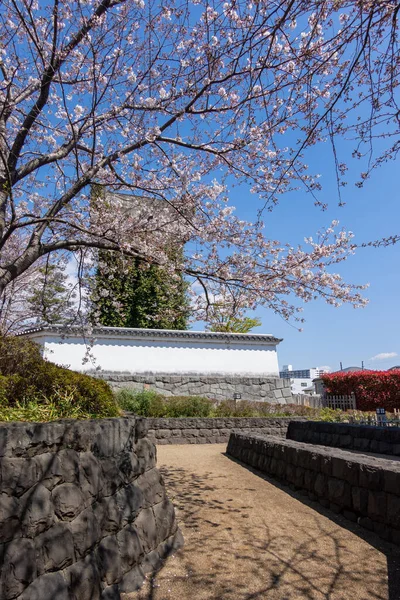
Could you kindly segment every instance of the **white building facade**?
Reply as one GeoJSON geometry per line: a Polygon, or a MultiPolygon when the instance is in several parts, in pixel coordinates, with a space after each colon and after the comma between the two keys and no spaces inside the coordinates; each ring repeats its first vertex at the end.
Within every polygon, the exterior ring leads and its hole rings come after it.
{"type": "Polygon", "coordinates": [[[291,386],[291,390],[293,394],[311,394],[316,393],[315,387],[312,380],[319,378],[324,373],[328,372],[328,369],[314,367],[306,369],[294,370],[292,365],[284,365],[279,374],[282,379],[290,380],[291,386]]]}

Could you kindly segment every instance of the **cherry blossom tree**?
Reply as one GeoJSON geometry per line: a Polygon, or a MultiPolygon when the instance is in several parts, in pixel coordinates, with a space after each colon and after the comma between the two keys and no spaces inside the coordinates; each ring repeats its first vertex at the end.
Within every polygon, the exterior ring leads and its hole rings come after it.
{"type": "Polygon", "coordinates": [[[330,226],[300,249],[269,239],[262,221],[283,193],[303,185],[321,205],[319,176],[308,169],[305,152],[316,144],[329,143],[332,147],[339,191],[345,183],[346,167],[337,150],[336,140],[345,135],[354,139],[354,158],[366,158],[359,186],[377,165],[398,155],[400,114],[395,95],[399,81],[398,18],[400,4],[392,0],[329,0],[272,2],[236,0],[41,0],[3,0],[0,20],[0,295],[44,257],[54,252],[85,252],[89,269],[91,249],[113,250],[185,275],[193,282],[193,304],[196,317],[205,318],[213,297],[228,299],[239,290],[245,309],[264,304],[288,318],[295,314],[299,301],[322,297],[334,305],[346,302],[362,306],[361,286],[344,283],[334,267],[353,252],[352,234],[330,226]],[[247,189],[254,211],[253,223],[239,219],[229,201],[229,188],[236,183],[247,189]],[[164,249],[172,242],[186,246],[184,260],[171,262],[164,249]],[[130,194],[144,201],[145,209],[128,210],[129,196],[123,201],[111,192],[130,194]],[[382,154],[374,155],[374,137],[386,141],[382,154]],[[107,192],[94,199],[90,191],[94,184],[107,192]],[[147,199],[151,197],[154,211],[149,216],[147,199]]]}
{"type": "MultiPolygon", "coordinates": [[[[0,299],[0,336],[14,334],[31,326],[51,322],[76,324],[76,317],[79,312],[79,281],[69,281],[67,273],[67,257],[54,254],[49,254],[40,258],[18,277],[14,279],[5,287],[0,299]]],[[[21,247],[17,248],[13,247],[13,257],[21,251],[21,247]]],[[[13,242],[18,244],[18,238],[14,235],[13,242]]]]}

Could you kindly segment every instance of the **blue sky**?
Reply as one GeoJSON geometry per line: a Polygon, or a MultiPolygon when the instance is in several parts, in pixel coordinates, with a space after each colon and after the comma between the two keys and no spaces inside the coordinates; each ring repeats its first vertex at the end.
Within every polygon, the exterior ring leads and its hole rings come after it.
{"type": "MultiPolygon", "coordinates": [[[[344,366],[360,366],[363,360],[366,368],[385,369],[400,362],[400,244],[377,249],[371,248],[359,249],[356,254],[336,268],[348,282],[357,283],[369,283],[370,287],[364,292],[370,303],[363,309],[354,309],[350,306],[335,308],[320,301],[315,301],[304,306],[305,322],[302,333],[269,310],[261,309],[255,313],[262,321],[262,326],[254,330],[260,333],[271,333],[284,340],[278,348],[279,365],[292,364],[294,368],[304,368],[327,365],[336,370],[340,368],[340,360],[344,366]],[[383,353],[394,353],[398,355],[382,360],[370,358],[383,353]]],[[[386,164],[375,172],[360,190],[354,184],[363,168],[359,161],[349,161],[349,179],[353,181],[343,190],[344,207],[339,207],[331,153],[328,145],[320,145],[309,154],[310,171],[321,173],[322,190],[321,199],[330,203],[326,212],[314,206],[313,197],[302,191],[292,192],[282,197],[280,204],[270,213],[265,214],[266,231],[270,237],[294,244],[303,243],[304,237],[313,236],[321,227],[329,225],[332,219],[338,219],[341,226],[355,233],[355,242],[360,243],[397,233],[400,229],[399,168],[395,161],[386,164]]],[[[232,202],[242,216],[251,217],[257,207],[257,200],[244,189],[234,188],[231,195],[232,202]]]]}

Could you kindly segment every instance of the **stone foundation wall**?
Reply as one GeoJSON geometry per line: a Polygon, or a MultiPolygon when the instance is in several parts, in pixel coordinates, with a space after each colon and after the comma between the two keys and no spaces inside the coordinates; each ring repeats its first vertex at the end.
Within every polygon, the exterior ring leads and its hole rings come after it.
{"type": "Polygon", "coordinates": [[[290,386],[290,380],[282,379],[275,377],[244,377],[188,374],[188,375],[154,374],[144,374],[138,375],[104,372],[98,373],[89,373],[106,380],[114,390],[126,388],[137,389],[152,389],[166,396],[196,395],[218,400],[232,400],[235,393],[241,394],[243,400],[261,401],[284,404],[293,402],[290,386]]]}
{"type": "Polygon", "coordinates": [[[0,599],[5,600],[110,600],[120,598],[120,593],[133,591],[141,585],[145,573],[151,570],[174,548],[183,542],[175,518],[173,506],[166,496],[163,480],[156,466],[156,447],[146,436],[146,425],[144,419],[125,418],[85,421],[64,421],[42,424],[18,423],[0,425],[0,458],[1,480],[0,509],[0,599]]]}
{"type": "Polygon", "coordinates": [[[279,418],[147,418],[148,435],[157,445],[171,444],[227,443],[232,430],[237,430],[245,432],[261,433],[285,437],[289,424],[294,418],[284,418],[279,418]]]}
{"type": "Polygon", "coordinates": [[[305,490],[311,500],[317,500],[323,505],[368,529],[375,532],[384,539],[400,545],[400,462],[358,454],[339,449],[314,446],[304,443],[267,436],[241,434],[234,432],[230,437],[227,449],[228,454],[245,463],[300,490],[305,490]]]}
{"type": "Polygon", "coordinates": [[[380,427],[354,424],[314,422],[309,421],[306,423],[294,422],[290,423],[288,430],[287,437],[292,440],[314,444],[355,450],[364,452],[368,452],[400,456],[400,428],[396,427],[380,427]]]}

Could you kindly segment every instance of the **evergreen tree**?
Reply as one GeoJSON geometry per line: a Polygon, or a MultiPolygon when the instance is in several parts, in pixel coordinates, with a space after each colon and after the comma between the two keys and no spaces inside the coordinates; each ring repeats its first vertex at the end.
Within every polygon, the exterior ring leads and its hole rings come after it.
{"type": "Polygon", "coordinates": [[[100,252],[98,265],[94,284],[92,320],[106,326],[122,327],[166,329],[186,329],[189,313],[189,304],[187,296],[187,284],[182,276],[177,276],[176,281],[159,266],[153,265],[146,267],[138,260],[125,258],[116,253],[108,252],[100,252]]]}
{"type": "Polygon", "coordinates": [[[215,321],[211,323],[211,327],[208,329],[212,332],[242,333],[249,333],[253,328],[258,327],[262,324],[259,318],[244,317],[240,317],[228,316],[215,321]]]}
{"type": "Polygon", "coordinates": [[[39,323],[54,324],[59,324],[66,323],[72,315],[74,305],[73,301],[74,295],[70,285],[67,284],[68,277],[60,264],[47,264],[38,269],[34,282],[32,282],[32,291],[27,297],[27,314],[39,323]]]}

